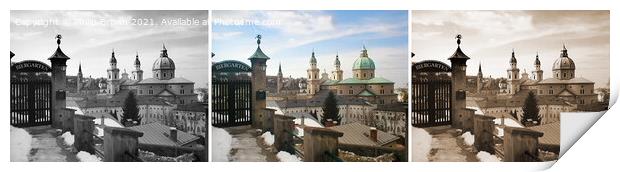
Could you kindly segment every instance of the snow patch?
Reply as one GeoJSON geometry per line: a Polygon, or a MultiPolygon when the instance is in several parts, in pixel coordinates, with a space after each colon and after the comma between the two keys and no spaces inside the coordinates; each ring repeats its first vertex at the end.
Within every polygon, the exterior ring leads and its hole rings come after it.
{"type": "Polygon", "coordinates": [[[274,144],[275,140],[275,136],[270,132],[266,132],[264,133],[259,137],[263,138],[265,144],[269,146],[272,146],[274,144]]]}
{"type": "Polygon", "coordinates": [[[429,152],[430,154],[432,140],[432,136],[426,131],[424,129],[413,127],[412,130],[412,149],[413,161],[416,162],[425,162],[429,161],[428,158],[429,152]]]}
{"type": "Polygon", "coordinates": [[[101,162],[101,158],[100,160],[97,156],[87,153],[89,152],[79,151],[76,156],[79,161],[84,162],[101,162]]]}
{"type": "MultiPolygon", "coordinates": [[[[113,119],[108,118],[104,118],[104,124],[105,126],[114,127],[124,128],[124,126],[120,124],[120,123],[113,119]]],[[[95,125],[101,125],[101,118],[98,118],[94,120],[95,125]]]]}
{"type": "Polygon", "coordinates": [[[212,136],[211,140],[213,145],[212,149],[212,157],[214,162],[228,162],[229,160],[230,152],[232,148],[232,137],[226,130],[219,128],[212,127],[212,136]]]}
{"type": "Polygon", "coordinates": [[[64,133],[60,136],[63,140],[65,145],[70,146],[72,146],[74,143],[74,134],[73,136],[70,132],[66,132],[64,133]]]}
{"type": "Polygon", "coordinates": [[[276,154],[277,158],[282,162],[301,162],[301,159],[296,156],[284,151],[281,151],[276,154]]]}
{"type": "Polygon", "coordinates": [[[470,134],[472,133],[468,131],[469,132],[466,132],[460,136],[460,137],[464,139],[464,141],[468,146],[472,146],[474,143],[475,139],[474,135],[470,134]]]}
{"type": "Polygon", "coordinates": [[[11,126],[10,131],[10,161],[13,162],[27,162],[28,160],[28,156],[30,153],[32,140],[32,136],[25,130],[20,128],[18,128],[11,126]]]}
{"type": "MultiPolygon", "coordinates": [[[[516,121],[511,118],[504,118],[504,125],[510,127],[512,127],[523,128],[523,127],[520,123],[516,121]]],[[[493,120],[496,126],[497,134],[499,137],[503,137],[504,132],[503,128],[505,127],[503,126],[501,126],[501,118],[497,118],[493,120]]]]}
{"type": "Polygon", "coordinates": [[[476,155],[478,159],[482,162],[501,162],[501,160],[497,157],[485,151],[481,151],[476,155]]]}

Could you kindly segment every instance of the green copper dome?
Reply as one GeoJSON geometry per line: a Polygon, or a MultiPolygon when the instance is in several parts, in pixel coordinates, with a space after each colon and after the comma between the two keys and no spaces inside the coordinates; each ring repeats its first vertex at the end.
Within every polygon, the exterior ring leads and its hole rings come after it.
{"type": "Polygon", "coordinates": [[[353,70],[363,70],[368,69],[373,70],[375,69],[375,65],[373,60],[370,58],[368,56],[367,50],[364,48],[361,53],[359,58],[357,58],[353,65],[353,70]]]}

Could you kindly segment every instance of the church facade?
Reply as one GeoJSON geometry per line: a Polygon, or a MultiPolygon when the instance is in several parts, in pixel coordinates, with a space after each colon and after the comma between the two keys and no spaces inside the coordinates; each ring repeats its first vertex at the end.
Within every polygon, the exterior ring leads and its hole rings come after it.
{"type": "MultiPolygon", "coordinates": [[[[340,96],[349,96],[363,99],[373,104],[393,104],[398,102],[397,94],[394,91],[394,82],[393,82],[382,77],[375,76],[375,62],[369,57],[367,49],[364,47],[359,56],[355,61],[352,68],[353,77],[349,78],[343,78],[343,72],[338,55],[336,55],[334,62],[334,69],[331,73],[331,77],[325,70],[321,75],[319,69],[317,66],[317,60],[314,52],[312,52],[310,60],[310,66],[307,70],[306,90],[305,93],[310,96],[318,95],[323,90],[329,90],[340,96]]],[[[279,72],[278,77],[282,76],[281,71],[279,72]]],[[[278,88],[282,88],[279,84],[278,88]]]]}
{"type": "Polygon", "coordinates": [[[194,92],[194,82],[181,77],[176,77],[175,74],[176,67],[174,62],[168,55],[165,45],[161,51],[160,57],[155,60],[152,67],[153,78],[143,79],[143,72],[141,69],[141,63],[137,54],[134,63],[134,69],[131,78],[125,70],[119,78],[119,70],[117,67],[117,60],[113,51],[110,60],[110,66],[107,70],[107,90],[106,94],[114,95],[124,90],[133,91],[138,96],[151,96],[163,99],[173,104],[187,104],[197,102],[197,96],[194,92]]]}

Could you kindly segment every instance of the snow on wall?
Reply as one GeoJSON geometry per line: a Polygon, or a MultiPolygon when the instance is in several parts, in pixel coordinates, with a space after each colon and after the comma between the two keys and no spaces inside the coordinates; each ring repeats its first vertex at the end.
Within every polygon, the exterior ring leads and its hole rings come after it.
{"type": "Polygon", "coordinates": [[[301,162],[301,159],[296,156],[284,151],[281,151],[276,154],[276,155],[278,159],[282,162],[301,162]]]}
{"type": "Polygon", "coordinates": [[[259,137],[263,138],[265,144],[269,146],[272,146],[274,144],[275,140],[275,136],[270,132],[266,132],[264,133],[260,136],[259,137]]]}
{"type": "Polygon", "coordinates": [[[467,145],[472,146],[474,144],[475,138],[473,134],[470,134],[472,133],[468,131],[468,132],[465,133],[460,136],[460,137],[464,139],[464,141],[467,145]]]}
{"type": "Polygon", "coordinates": [[[501,160],[497,157],[485,151],[481,151],[476,155],[478,159],[482,162],[501,162],[501,160]]]}
{"type": "Polygon", "coordinates": [[[64,133],[60,136],[63,140],[65,145],[70,146],[72,146],[74,143],[74,134],[73,136],[70,132],[66,132],[64,133]]]}
{"type": "Polygon", "coordinates": [[[10,161],[13,162],[25,162],[29,161],[28,156],[30,153],[32,140],[32,136],[25,130],[20,128],[18,128],[11,126],[10,131],[10,161]]]}
{"type": "Polygon", "coordinates": [[[76,156],[79,161],[84,162],[101,162],[101,158],[100,160],[97,156],[87,153],[89,152],[79,151],[76,156]]]}
{"type": "Polygon", "coordinates": [[[412,130],[412,142],[412,153],[413,161],[416,162],[425,162],[429,161],[428,158],[429,152],[430,154],[432,140],[432,136],[426,131],[424,129],[413,127],[412,130]]]}
{"type": "Polygon", "coordinates": [[[232,136],[225,130],[220,128],[212,127],[212,139],[211,137],[212,145],[212,157],[214,162],[228,162],[229,160],[230,152],[232,148],[232,136]]]}

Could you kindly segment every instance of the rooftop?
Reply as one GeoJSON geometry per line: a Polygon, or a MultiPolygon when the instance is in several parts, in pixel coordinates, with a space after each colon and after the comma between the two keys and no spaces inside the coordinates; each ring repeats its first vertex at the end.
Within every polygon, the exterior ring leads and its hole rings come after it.
{"type": "Polygon", "coordinates": [[[369,138],[370,132],[370,127],[357,122],[353,123],[348,124],[329,127],[330,129],[344,133],[344,135],[338,139],[339,143],[346,144],[354,145],[373,146],[384,146],[388,144],[398,140],[399,138],[398,136],[387,133],[377,129],[377,142],[375,142],[369,138]]]}
{"type": "Polygon", "coordinates": [[[128,128],[130,129],[144,133],[143,137],[139,137],[139,143],[142,144],[154,145],[173,146],[183,146],[199,139],[199,137],[190,134],[179,130],[177,130],[177,142],[175,142],[169,138],[170,134],[170,127],[157,122],[151,123],[143,125],[135,126],[128,128]]]}

